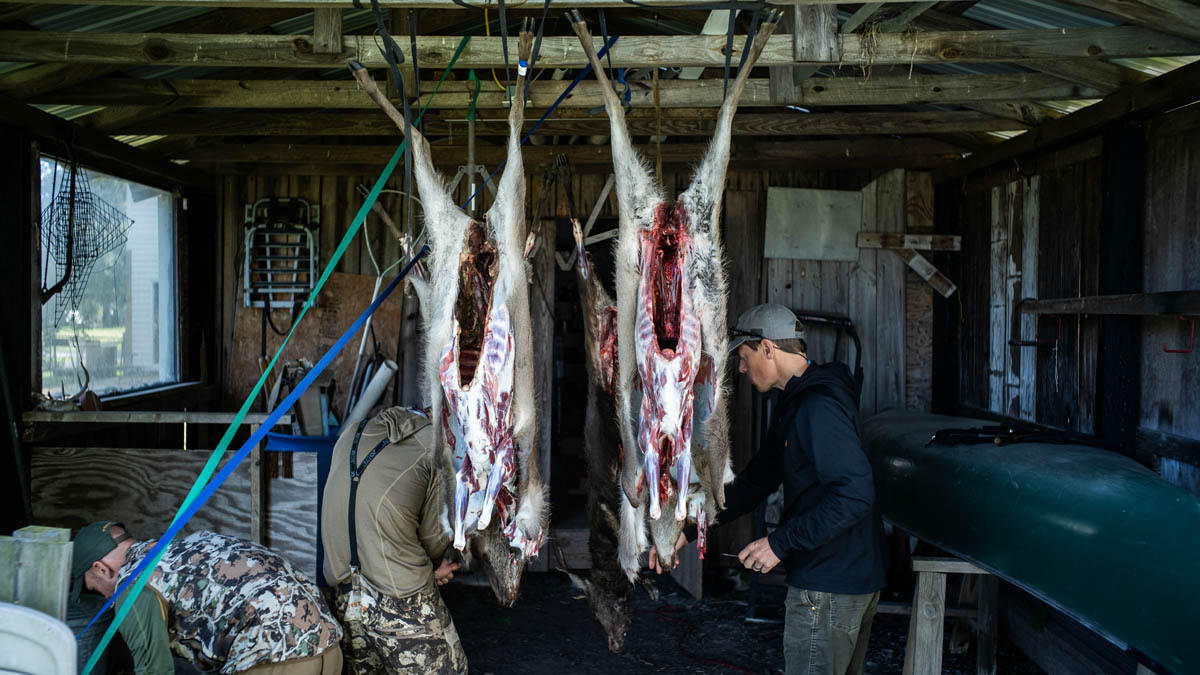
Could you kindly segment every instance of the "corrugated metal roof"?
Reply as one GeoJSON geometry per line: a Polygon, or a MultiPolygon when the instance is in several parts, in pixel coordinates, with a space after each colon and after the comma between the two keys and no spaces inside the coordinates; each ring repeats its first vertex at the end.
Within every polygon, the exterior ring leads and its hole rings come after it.
{"type": "Polygon", "coordinates": [[[1118,25],[1120,21],[1074,6],[1070,6],[1049,0],[981,0],[965,11],[961,16],[1001,28],[1010,29],[1034,29],[1100,27],[1118,25]]]}
{"type": "Polygon", "coordinates": [[[134,33],[151,31],[173,23],[215,11],[205,7],[140,7],[118,6],[66,6],[27,17],[26,22],[35,28],[45,31],[104,32],[117,32],[134,33]]]}
{"type": "MultiPolygon", "coordinates": [[[[189,7],[79,6],[54,6],[25,18],[25,22],[38,29],[47,31],[146,32],[217,10],[189,7]]],[[[980,0],[963,13],[964,17],[1001,29],[1038,29],[1112,26],[1122,24],[1120,20],[1086,9],[1049,0],[980,0]]],[[[146,78],[173,78],[184,79],[220,77],[225,69],[208,67],[138,67],[123,72],[128,76],[146,78]]],[[[924,72],[946,74],[978,74],[1028,72],[1025,68],[1009,64],[943,64],[917,67],[924,72]]],[[[1114,59],[1113,63],[1156,76],[1200,59],[1196,57],[1114,59]]],[[[342,29],[348,33],[373,31],[374,19],[370,9],[344,11],[342,29]]],[[[310,34],[313,29],[313,13],[307,12],[270,26],[277,34],[310,34]]],[[[37,106],[66,119],[75,119],[102,109],[98,106],[37,106]]],[[[321,71],[299,71],[283,75],[326,78],[341,78],[346,76],[344,69],[330,69],[321,71]]],[[[1065,112],[1072,112],[1094,101],[1041,102],[1048,107],[1065,112]]],[[[152,142],[160,137],[138,136],[120,136],[121,140],[137,145],[152,142]]],[[[34,64],[0,62],[0,75],[34,64]]],[[[1022,132],[996,132],[996,135],[1008,137],[1022,132]]],[[[839,17],[843,22],[851,14],[839,10],[839,17]]]]}

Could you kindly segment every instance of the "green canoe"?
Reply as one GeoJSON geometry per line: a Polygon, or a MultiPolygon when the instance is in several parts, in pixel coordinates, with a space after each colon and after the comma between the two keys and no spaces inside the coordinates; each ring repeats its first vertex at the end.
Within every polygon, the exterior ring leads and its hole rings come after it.
{"type": "Polygon", "coordinates": [[[878,498],[886,519],[917,536],[995,573],[1065,612],[1123,647],[1132,647],[1176,672],[1200,672],[1200,500],[1118,453],[1086,446],[1033,443],[940,445],[925,445],[939,429],[995,426],[995,422],[967,418],[889,411],[872,418],[864,424],[864,444],[873,466],[878,498]]]}

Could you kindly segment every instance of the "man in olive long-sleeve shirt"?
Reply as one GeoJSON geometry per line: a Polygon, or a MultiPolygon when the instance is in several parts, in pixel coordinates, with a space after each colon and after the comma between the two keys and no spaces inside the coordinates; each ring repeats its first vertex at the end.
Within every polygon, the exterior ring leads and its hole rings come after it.
{"type": "Polygon", "coordinates": [[[327,582],[337,587],[337,610],[347,633],[343,645],[348,673],[466,673],[466,657],[449,612],[436,587],[448,581],[459,566],[444,559],[451,540],[446,514],[443,484],[431,449],[433,428],[424,413],[395,406],[343,432],[334,449],[322,501],[322,535],[325,552],[323,570],[327,582]]]}
{"type": "MultiPolygon", "coordinates": [[[[779,389],[773,420],[760,451],[726,489],[726,506],[717,516],[719,523],[728,523],[753,509],[783,484],[784,500],[782,522],[771,534],[750,543],[738,554],[743,566],[755,572],[767,573],[783,561],[787,574],[788,589],[784,639],[787,673],[861,673],[879,590],[886,584],[882,521],[875,500],[871,468],[861,445],[857,387],[847,368],[838,362],[815,366],[808,358],[803,329],[785,306],[770,304],[752,308],[741,314],[729,346],[739,357],[739,369],[761,393],[779,389]]],[[[651,567],[658,567],[652,551],[651,567]]]]}

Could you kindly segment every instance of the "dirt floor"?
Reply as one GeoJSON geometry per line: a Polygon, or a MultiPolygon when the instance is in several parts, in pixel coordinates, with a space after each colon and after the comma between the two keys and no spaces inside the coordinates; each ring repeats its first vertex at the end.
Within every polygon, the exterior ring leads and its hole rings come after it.
{"type": "MultiPolygon", "coordinates": [[[[624,655],[608,653],[604,632],[591,614],[582,592],[573,587],[564,573],[525,573],[521,597],[512,609],[500,608],[480,574],[466,575],[442,590],[469,658],[471,673],[500,675],[544,672],[631,675],[635,673],[783,673],[782,641],[784,587],[760,586],[755,620],[746,620],[748,594],[725,577],[709,575],[705,582],[710,596],[697,602],[666,576],[655,580],[661,596],[655,601],[640,588],[635,589],[634,615],[624,655]]],[[[865,673],[886,674],[902,672],[908,616],[876,615],[865,673]]],[[[1009,645],[1001,644],[997,672],[1034,675],[1043,671],[1009,645]]],[[[942,673],[974,673],[974,646],[963,655],[949,654],[946,647],[942,673]]]]}

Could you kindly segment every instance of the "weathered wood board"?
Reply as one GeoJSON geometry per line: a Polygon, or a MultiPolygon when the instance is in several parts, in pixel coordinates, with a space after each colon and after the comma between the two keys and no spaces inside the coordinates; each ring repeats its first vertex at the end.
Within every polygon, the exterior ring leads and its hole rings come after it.
{"type": "MultiPolygon", "coordinates": [[[[297,326],[276,367],[304,357],[315,364],[371,303],[375,282],[374,276],[334,273],[320,293],[317,303],[297,326]]],[[[230,393],[235,400],[244,400],[261,374],[260,361],[262,334],[262,309],[243,307],[240,292],[237,300],[230,393]]],[[[380,346],[381,353],[392,359],[396,356],[397,339],[403,326],[403,288],[398,288],[380,307],[372,317],[372,331],[380,346]]],[[[340,418],[351,381],[361,334],[360,330],[351,339],[325,372],[337,382],[331,408],[340,418]]],[[[291,324],[291,313],[285,310],[274,310],[271,316],[275,326],[285,332],[291,324]]],[[[266,332],[266,352],[269,359],[284,340],[268,326],[266,332]]],[[[372,356],[371,341],[369,336],[364,361],[372,356]]],[[[390,402],[391,392],[390,388],[384,398],[390,402]]],[[[256,409],[261,409],[261,402],[257,402],[256,409]]]]}
{"type": "MultiPolygon", "coordinates": [[[[31,466],[34,516],[38,523],[77,530],[86,524],[107,518],[123,522],[136,538],[153,538],[165,531],[208,458],[209,451],[196,450],[91,448],[33,448],[31,466]]],[[[270,478],[267,487],[267,545],[299,566],[307,574],[316,575],[316,455],[295,452],[293,478],[270,478]]],[[[250,466],[248,460],[242,463],[181,531],[185,534],[204,529],[238,537],[250,539],[250,466]]]]}

